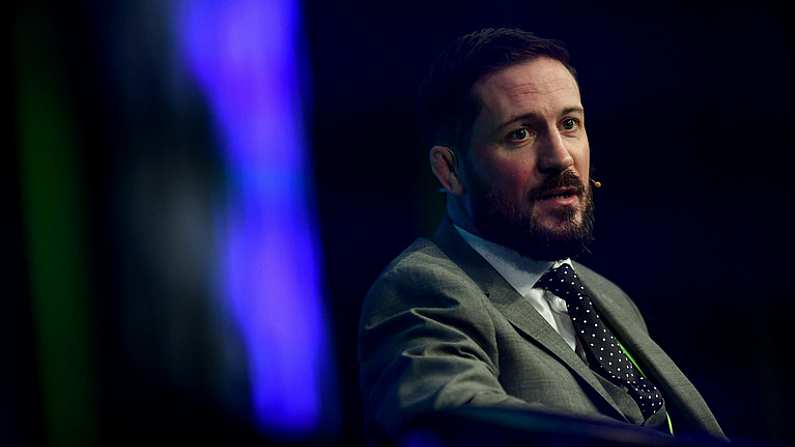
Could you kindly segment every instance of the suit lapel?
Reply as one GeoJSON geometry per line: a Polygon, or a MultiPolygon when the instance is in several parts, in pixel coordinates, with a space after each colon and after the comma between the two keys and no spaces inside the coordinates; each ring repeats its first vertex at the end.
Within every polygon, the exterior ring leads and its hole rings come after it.
{"type": "Polygon", "coordinates": [[[593,302],[599,313],[611,328],[616,336],[641,367],[645,375],[650,378],[663,392],[669,409],[675,408],[684,413],[688,420],[697,422],[700,428],[712,433],[723,435],[722,431],[706,403],[692,384],[664,351],[654,342],[637,322],[636,315],[628,313],[627,309],[617,304],[610,296],[611,294],[598,285],[601,281],[595,279],[594,273],[581,265],[575,264],[578,274],[593,298],[593,302]]]}
{"type": "Polygon", "coordinates": [[[566,365],[585,382],[593,388],[614,411],[614,417],[626,420],[614,401],[582,359],[570,348],[563,339],[535,309],[529,301],[521,296],[494,268],[463,240],[448,219],[445,219],[433,237],[434,242],[475,281],[498,310],[517,328],[546,348],[553,355],[566,365]]]}

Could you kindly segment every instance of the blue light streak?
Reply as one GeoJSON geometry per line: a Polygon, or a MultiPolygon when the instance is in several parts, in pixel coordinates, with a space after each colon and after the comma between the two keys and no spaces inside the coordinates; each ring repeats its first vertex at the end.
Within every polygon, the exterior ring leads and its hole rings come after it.
{"type": "Polygon", "coordinates": [[[305,139],[302,126],[301,91],[297,69],[298,6],[294,0],[233,0],[227,1],[191,0],[183,2],[178,25],[184,54],[190,69],[208,98],[223,142],[229,177],[229,197],[223,224],[223,277],[225,298],[243,333],[248,350],[254,412],[261,427],[269,433],[293,437],[317,431],[330,412],[328,393],[334,383],[324,320],[320,281],[319,256],[311,206],[305,139]]]}

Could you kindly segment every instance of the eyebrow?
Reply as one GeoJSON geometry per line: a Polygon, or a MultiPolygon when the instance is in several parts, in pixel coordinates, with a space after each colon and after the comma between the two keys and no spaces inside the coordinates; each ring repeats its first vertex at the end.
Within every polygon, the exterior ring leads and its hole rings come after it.
{"type": "MultiPolygon", "coordinates": [[[[541,116],[533,112],[511,117],[509,120],[498,126],[495,132],[497,132],[514,123],[518,121],[527,120],[533,120],[538,121],[542,120],[541,116]]],[[[559,114],[560,117],[576,112],[584,115],[584,108],[580,106],[574,106],[572,107],[568,107],[563,109],[559,114]]]]}

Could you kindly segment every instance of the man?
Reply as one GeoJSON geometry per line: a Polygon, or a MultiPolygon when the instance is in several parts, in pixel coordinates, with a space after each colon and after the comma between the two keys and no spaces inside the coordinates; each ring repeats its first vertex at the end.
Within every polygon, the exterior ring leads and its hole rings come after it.
{"type": "Polygon", "coordinates": [[[413,417],[430,411],[467,406],[516,408],[633,424],[672,433],[703,433],[723,438],[722,430],[699,394],[672,361],[649,336],[644,320],[630,298],[611,282],[571,259],[585,250],[593,232],[593,203],[585,115],[575,74],[563,45],[520,30],[486,29],[461,37],[437,59],[421,90],[421,112],[430,142],[431,169],[447,195],[447,216],[432,239],[418,239],[386,268],[365,298],[360,327],[360,378],[369,427],[394,438],[413,417]]]}

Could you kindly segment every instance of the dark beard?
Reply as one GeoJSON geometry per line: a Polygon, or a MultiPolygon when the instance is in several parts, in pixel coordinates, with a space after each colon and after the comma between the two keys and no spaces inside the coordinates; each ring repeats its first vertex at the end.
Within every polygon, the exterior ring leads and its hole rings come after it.
{"type": "Polygon", "coordinates": [[[474,227],[479,234],[486,239],[512,249],[525,256],[538,260],[554,261],[578,256],[588,251],[588,245],[593,240],[594,208],[592,189],[584,185],[578,176],[571,171],[564,171],[560,175],[547,178],[544,183],[534,190],[527,199],[532,205],[544,193],[554,188],[567,186],[576,187],[580,203],[584,203],[581,224],[573,222],[578,210],[569,206],[559,210],[558,218],[566,223],[556,231],[549,230],[540,225],[532,215],[533,206],[525,213],[498,193],[479,184],[472,191],[472,210],[474,227]]]}

